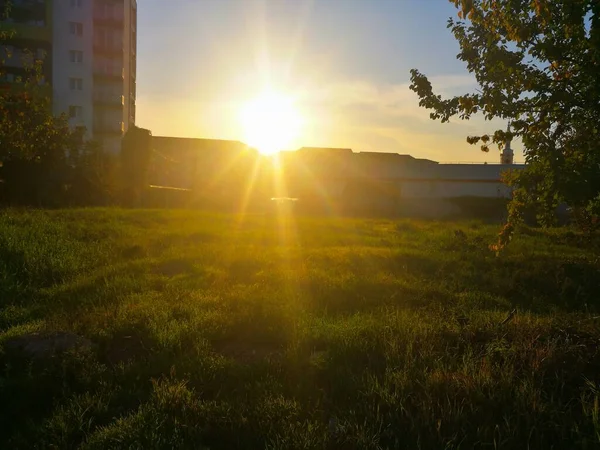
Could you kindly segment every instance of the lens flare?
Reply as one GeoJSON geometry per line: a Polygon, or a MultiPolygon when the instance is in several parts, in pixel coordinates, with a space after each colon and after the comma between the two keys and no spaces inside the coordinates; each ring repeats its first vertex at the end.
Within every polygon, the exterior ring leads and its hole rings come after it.
{"type": "Polygon", "coordinates": [[[302,119],[292,97],[273,91],[266,91],[248,102],[242,107],[240,115],[246,143],[267,156],[290,147],[299,136],[302,126],[302,119]]]}

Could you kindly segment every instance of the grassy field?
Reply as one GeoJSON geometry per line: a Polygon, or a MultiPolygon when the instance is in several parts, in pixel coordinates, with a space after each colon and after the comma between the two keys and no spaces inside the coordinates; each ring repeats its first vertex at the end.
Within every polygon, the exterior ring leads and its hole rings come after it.
{"type": "Polygon", "coordinates": [[[105,210],[0,212],[0,448],[110,449],[135,448],[243,449],[508,448],[522,449],[595,448],[600,447],[600,356],[597,349],[600,336],[600,244],[568,230],[525,230],[499,258],[487,249],[499,227],[475,222],[434,222],[220,215],[171,211],[105,210]],[[58,336],[77,343],[65,352],[30,351],[58,336]]]}

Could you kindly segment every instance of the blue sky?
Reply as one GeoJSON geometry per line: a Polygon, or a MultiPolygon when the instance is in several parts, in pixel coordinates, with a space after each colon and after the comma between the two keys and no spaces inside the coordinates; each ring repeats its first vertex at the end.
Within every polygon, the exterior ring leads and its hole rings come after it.
{"type": "Polygon", "coordinates": [[[458,47],[446,25],[448,18],[456,15],[456,8],[446,0],[139,0],[138,6],[138,125],[151,129],[155,135],[223,138],[245,140],[236,114],[243,103],[261,91],[267,84],[298,99],[298,107],[306,121],[303,131],[293,144],[350,147],[358,151],[390,151],[447,161],[498,161],[498,153],[493,151],[486,155],[466,143],[465,135],[491,131],[496,127],[481,120],[440,124],[429,120],[427,111],[418,107],[418,98],[408,88],[410,68],[417,68],[428,75],[438,92],[450,94],[473,89],[474,81],[457,59],[458,47]]]}

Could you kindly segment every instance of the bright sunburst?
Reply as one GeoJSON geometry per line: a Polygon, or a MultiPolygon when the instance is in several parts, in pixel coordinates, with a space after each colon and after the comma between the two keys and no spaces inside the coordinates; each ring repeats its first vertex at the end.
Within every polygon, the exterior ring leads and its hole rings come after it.
{"type": "Polygon", "coordinates": [[[244,131],[244,139],[248,145],[257,149],[264,154],[273,154],[283,149],[289,148],[298,137],[301,129],[302,119],[297,109],[293,98],[274,91],[266,91],[245,104],[241,111],[241,120],[244,131]]]}

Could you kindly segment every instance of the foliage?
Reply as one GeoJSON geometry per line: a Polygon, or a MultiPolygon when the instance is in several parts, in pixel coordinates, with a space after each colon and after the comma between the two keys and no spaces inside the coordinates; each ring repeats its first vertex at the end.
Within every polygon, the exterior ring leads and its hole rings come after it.
{"type": "Polygon", "coordinates": [[[502,144],[516,135],[522,138],[527,168],[509,177],[516,190],[509,218],[515,225],[519,223],[526,208],[531,207],[542,225],[552,225],[557,205],[565,203],[576,209],[592,212],[598,210],[600,190],[600,152],[598,145],[600,134],[600,86],[597,81],[600,77],[600,3],[594,0],[575,0],[563,2],[544,0],[451,0],[459,9],[458,20],[450,19],[448,24],[460,46],[458,57],[475,77],[480,87],[476,92],[447,99],[435,94],[427,77],[414,68],[411,72],[411,89],[418,94],[421,106],[432,110],[430,118],[446,122],[455,115],[465,120],[480,112],[487,119],[502,119],[510,121],[510,131],[497,130],[491,135],[467,137],[470,144],[482,143],[481,150],[488,151],[491,143],[502,144]]]}
{"type": "MultiPolygon", "coordinates": [[[[10,1],[5,3],[0,5],[0,45],[4,43],[9,39],[13,37],[15,33],[13,29],[9,26],[7,26],[2,22],[11,16],[11,5],[10,1]]],[[[3,61],[4,54],[1,53],[0,64],[0,75],[3,61]]],[[[0,52],[3,52],[4,52],[5,48],[0,48],[0,52]]]]}
{"type": "MultiPolygon", "coordinates": [[[[0,177],[3,181],[2,188],[2,202],[15,205],[57,206],[64,205],[68,197],[66,191],[77,168],[72,163],[83,163],[86,161],[75,156],[84,151],[80,131],[70,129],[66,115],[56,116],[52,114],[48,96],[38,84],[34,69],[30,78],[13,84],[0,94],[0,160],[2,164],[0,171],[0,177]]],[[[87,167],[82,166],[77,177],[86,176],[85,171],[87,167]]],[[[82,190],[77,195],[83,195],[82,190]]]]}
{"type": "Polygon", "coordinates": [[[3,211],[0,222],[0,448],[124,448],[294,449],[298,448],[403,449],[515,448],[546,449],[598,448],[600,440],[598,371],[600,367],[599,241],[565,229],[525,229],[514,237],[503,258],[493,258],[481,245],[494,239],[497,226],[471,222],[444,222],[300,218],[256,215],[238,216],[194,212],[109,209],[55,211],[3,211]],[[79,335],[93,344],[86,351],[68,352],[40,361],[14,351],[13,341],[34,333],[79,335]]]}
{"type": "Polygon", "coordinates": [[[48,96],[38,82],[42,61],[36,60],[28,69],[28,76],[18,82],[9,84],[0,94],[0,160],[2,164],[0,175],[3,181],[3,202],[12,204],[55,205],[60,204],[60,198],[63,188],[60,177],[65,175],[67,153],[75,149],[77,144],[64,116],[56,117],[52,115],[48,96]]]}
{"type": "Polygon", "coordinates": [[[13,205],[28,205],[52,207],[68,205],[107,205],[112,203],[117,195],[116,162],[115,158],[108,154],[95,142],[84,142],[81,135],[82,131],[71,129],[65,116],[53,116],[46,97],[35,90],[26,82],[15,86],[0,95],[0,160],[3,164],[0,168],[0,178],[2,182],[2,203],[13,205]]]}
{"type": "Polygon", "coordinates": [[[35,161],[52,166],[58,164],[64,160],[67,150],[72,150],[76,144],[70,131],[66,117],[54,117],[49,110],[49,103],[44,96],[39,97],[30,91],[28,83],[24,83],[22,86],[18,85],[0,95],[0,161],[24,160],[35,161]]]}
{"type": "Polygon", "coordinates": [[[118,161],[117,156],[104,151],[101,145],[94,141],[88,141],[70,155],[69,160],[71,176],[69,182],[69,205],[74,206],[106,206],[117,203],[119,196],[118,161]]]}
{"type": "MultiPolygon", "coordinates": [[[[116,162],[94,142],[83,143],[83,131],[70,128],[66,115],[53,116],[52,111],[50,93],[42,78],[43,60],[36,57],[26,49],[22,49],[24,53],[22,62],[25,73],[14,82],[4,83],[0,92],[0,180],[2,180],[0,198],[1,203],[12,205],[57,206],[74,204],[101,205],[109,204],[115,198],[116,182],[116,162]]],[[[0,47],[3,51],[15,34],[10,28],[1,28],[0,33],[0,47]]],[[[10,2],[5,4],[4,17],[15,16],[10,2]]],[[[0,59],[0,75],[3,68],[0,59]]]]}

